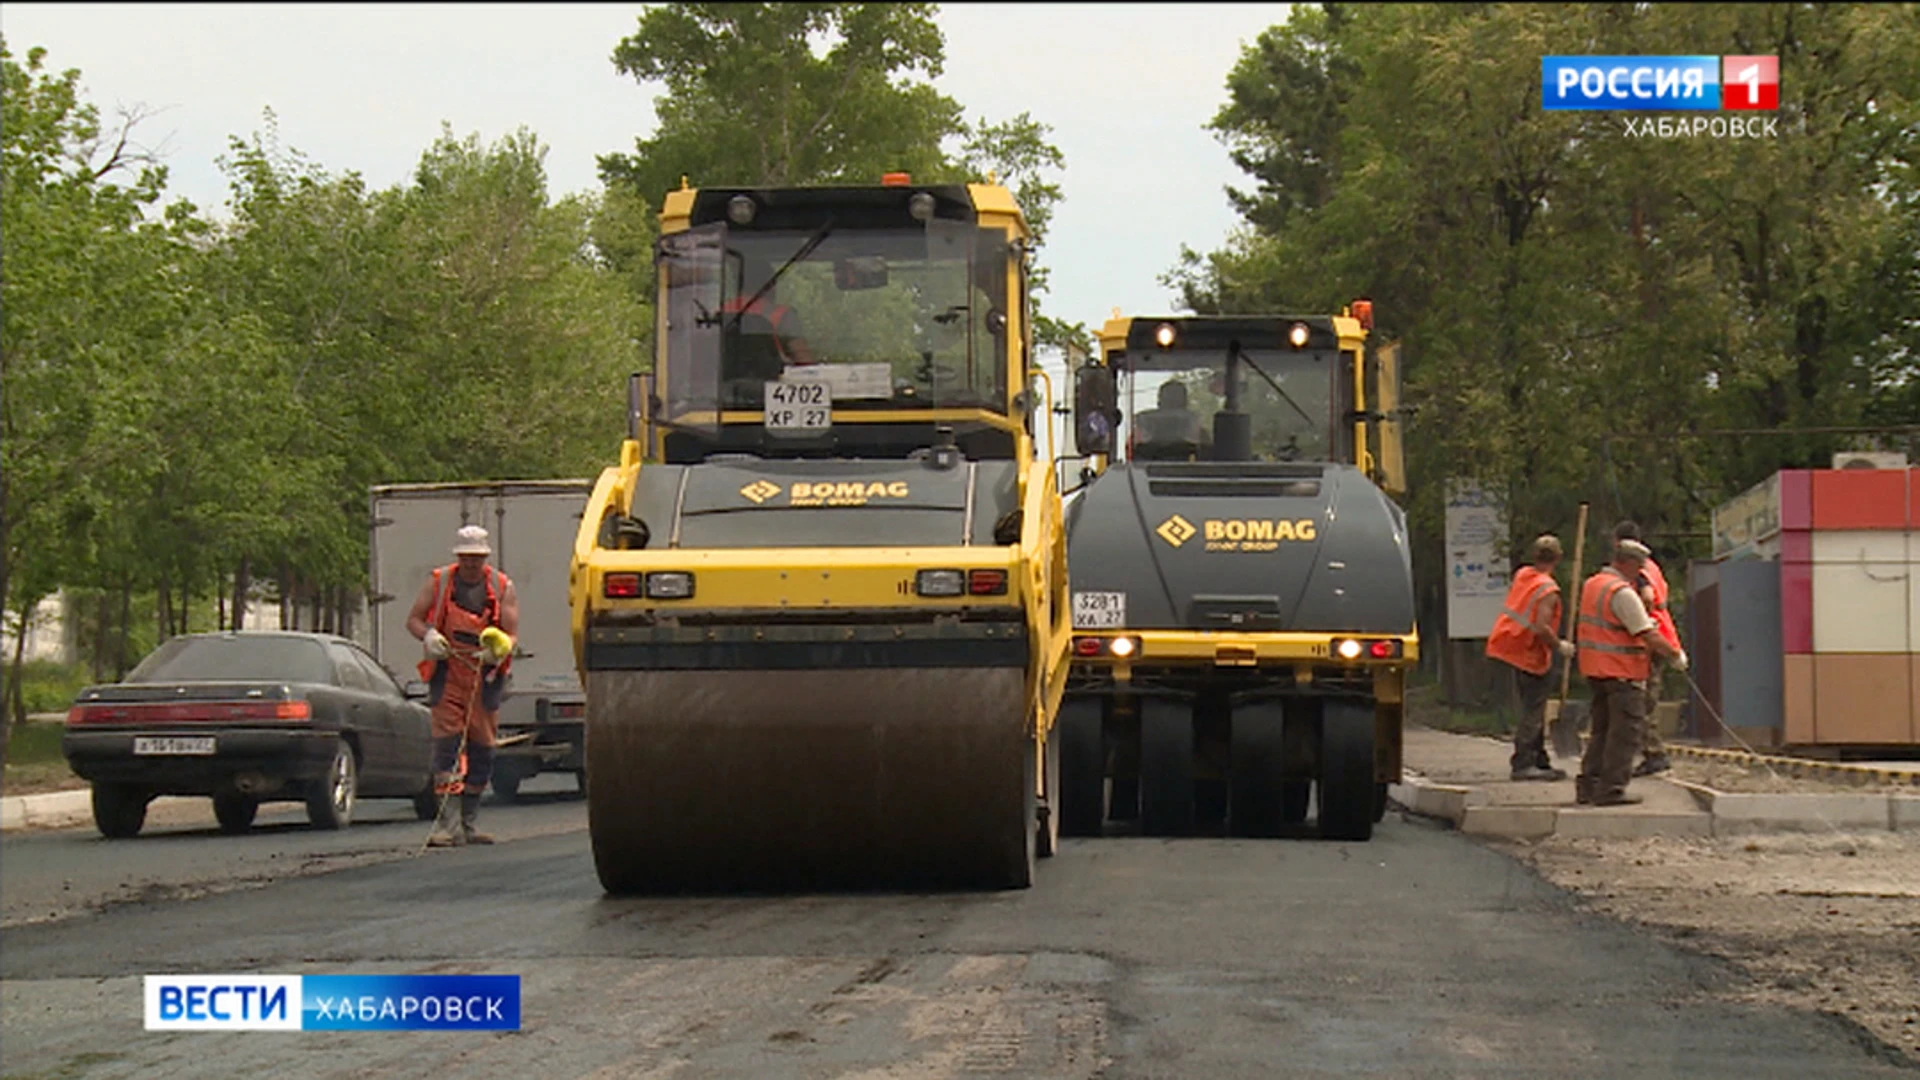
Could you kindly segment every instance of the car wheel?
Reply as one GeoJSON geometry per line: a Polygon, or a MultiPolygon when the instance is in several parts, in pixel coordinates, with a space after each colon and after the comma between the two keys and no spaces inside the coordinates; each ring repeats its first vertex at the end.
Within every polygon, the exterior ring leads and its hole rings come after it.
{"type": "Polygon", "coordinates": [[[325,776],[308,796],[307,805],[309,820],[316,828],[330,830],[343,828],[350,824],[357,794],[357,763],[352,749],[343,739],[335,743],[334,755],[325,776]]]}
{"type": "Polygon", "coordinates": [[[119,784],[94,783],[91,794],[92,810],[97,829],[104,838],[115,839],[130,838],[138,834],[143,826],[147,807],[151,797],[144,791],[131,785],[119,784]]]}
{"type": "Polygon", "coordinates": [[[231,834],[245,833],[250,828],[255,819],[259,805],[258,800],[238,792],[216,793],[212,798],[214,814],[222,831],[231,834]]]}
{"type": "Polygon", "coordinates": [[[579,768],[574,771],[578,793],[584,796],[588,793],[588,780],[586,768],[579,768]]]}

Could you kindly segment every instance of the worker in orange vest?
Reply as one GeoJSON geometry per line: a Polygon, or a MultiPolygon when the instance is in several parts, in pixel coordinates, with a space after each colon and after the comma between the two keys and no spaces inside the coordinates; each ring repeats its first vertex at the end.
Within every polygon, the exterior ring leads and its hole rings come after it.
{"type": "Polygon", "coordinates": [[[492,552],[486,530],[476,524],[459,528],[452,552],[457,562],[434,570],[416,598],[407,620],[407,629],[423,642],[422,678],[429,683],[435,788],[445,797],[460,797],[460,826],[437,827],[428,842],[431,847],[494,843],[492,837],[475,829],[479,803],[492,775],[497,733],[498,711],[507,680],[519,612],[513,583],[504,573],[487,563],[492,552]],[[462,776],[458,767],[463,757],[467,765],[462,776]]]}
{"type": "Polygon", "coordinates": [[[1554,535],[1542,535],[1532,543],[1529,553],[1530,564],[1518,570],[1487,641],[1486,655],[1511,667],[1523,711],[1514,736],[1514,748],[1510,763],[1513,781],[1564,780],[1567,773],[1553,766],[1546,746],[1544,723],[1555,654],[1571,657],[1575,647],[1557,636],[1562,613],[1560,588],[1553,575],[1563,552],[1560,542],[1554,535]]]}
{"type": "Polygon", "coordinates": [[[739,292],[721,301],[725,377],[773,380],[781,378],[787,366],[811,365],[816,362],[802,330],[800,317],[790,306],[776,302],[771,293],[777,273],[765,260],[749,259],[742,262],[739,292]]]}
{"type": "Polygon", "coordinates": [[[1651,551],[1643,544],[1629,538],[1616,543],[1611,563],[1584,581],[1578,609],[1577,664],[1592,690],[1589,741],[1576,782],[1576,802],[1598,806],[1635,804],[1643,800],[1626,792],[1639,743],[1647,721],[1647,684],[1653,655],[1668,658],[1679,670],[1686,670],[1686,657],[1662,637],[1635,584],[1651,551]]]}
{"type": "MultiPolygon", "coordinates": [[[[1686,658],[1669,605],[1669,586],[1657,561],[1650,554],[1636,583],[1642,600],[1664,640],[1686,658]]],[[[1661,662],[1655,657],[1648,681],[1648,718],[1642,741],[1642,759],[1633,776],[1651,776],[1670,769],[1670,762],[1659,727],[1657,712],[1659,697],[1661,662]]],[[[1639,526],[1631,520],[1622,520],[1614,529],[1614,542],[1629,539],[1644,543],[1639,526]]]]}

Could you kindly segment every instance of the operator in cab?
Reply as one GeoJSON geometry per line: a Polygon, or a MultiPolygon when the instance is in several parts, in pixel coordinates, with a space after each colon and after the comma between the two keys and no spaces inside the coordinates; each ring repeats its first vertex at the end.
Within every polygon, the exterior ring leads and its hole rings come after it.
{"type": "Polygon", "coordinates": [[[762,261],[743,262],[739,291],[721,303],[726,379],[778,380],[790,365],[810,365],[816,362],[802,330],[800,317],[794,309],[778,302],[768,283],[774,277],[771,267],[762,261]]]}
{"type": "Polygon", "coordinates": [[[1201,417],[1189,407],[1187,385],[1177,380],[1170,379],[1160,385],[1157,397],[1158,407],[1138,413],[1135,418],[1133,457],[1140,460],[1185,460],[1205,456],[1211,446],[1207,429],[1201,417]]]}

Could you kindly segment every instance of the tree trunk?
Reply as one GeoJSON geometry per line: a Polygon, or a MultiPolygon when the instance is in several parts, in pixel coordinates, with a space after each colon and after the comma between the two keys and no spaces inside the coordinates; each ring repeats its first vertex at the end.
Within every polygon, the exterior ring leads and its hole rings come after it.
{"type": "Polygon", "coordinates": [[[174,621],[170,583],[164,572],[160,582],[156,605],[159,643],[169,639],[174,621]]]}
{"type": "Polygon", "coordinates": [[[308,587],[310,614],[310,624],[309,629],[318,631],[322,629],[323,610],[322,591],[316,587],[308,587]]]}
{"type": "Polygon", "coordinates": [[[96,682],[104,682],[110,646],[109,638],[112,615],[110,590],[102,588],[97,598],[91,665],[92,678],[96,682]]]}
{"type": "Polygon", "coordinates": [[[121,584],[121,611],[119,620],[115,658],[115,681],[123,677],[130,667],[128,656],[130,645],[131,603],[133,590],[131,575],[123,577],[121,584]]]}
{"type": "Polygon", "coordinates": [[[252,585],[250,559],[243,556],[235,573],[232,606],[231,628],[237,631],[245,628],[249,597],[252,585]]]}
{"type": "Polygon", "coordinates": [[[228,630],[227,609],[227,598],[224,590],[216,589],[215,595],[216,601],[216,630],[228,630]]]}
{"type": "Polygon", "coordinates": [[[11,734],[13,722],[25,720],[24,695],[20,680],[20,675],[24,659],[24,648],[28,630],[28,618],[38,601],[25,605],[16,622],[14,649],[7,681],[7,690],[5,708],[0,710],[0,754],[3,754],[11,734]]]}
{"type": "Polygon", "coordinates": [[[292,629],[291,618],[291,597],[292,593],[291,574],[286,561],[282,558],[277,567],[278,582],[279,625],[281,629],[292,629]]]}

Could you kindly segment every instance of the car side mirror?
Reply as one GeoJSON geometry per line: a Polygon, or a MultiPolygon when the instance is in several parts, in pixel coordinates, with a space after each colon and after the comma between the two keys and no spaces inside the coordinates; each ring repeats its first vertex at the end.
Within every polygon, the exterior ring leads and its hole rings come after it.
{"type": "Polygon", "coordinates": [[[1115,426],[1117,417],[1115,380],[1112,370],[1104,365],[1087,363],[1075,371],[1073,413],[1076,451],[1082,456],[1109,455],[1113,452],[1115,426]]]}

